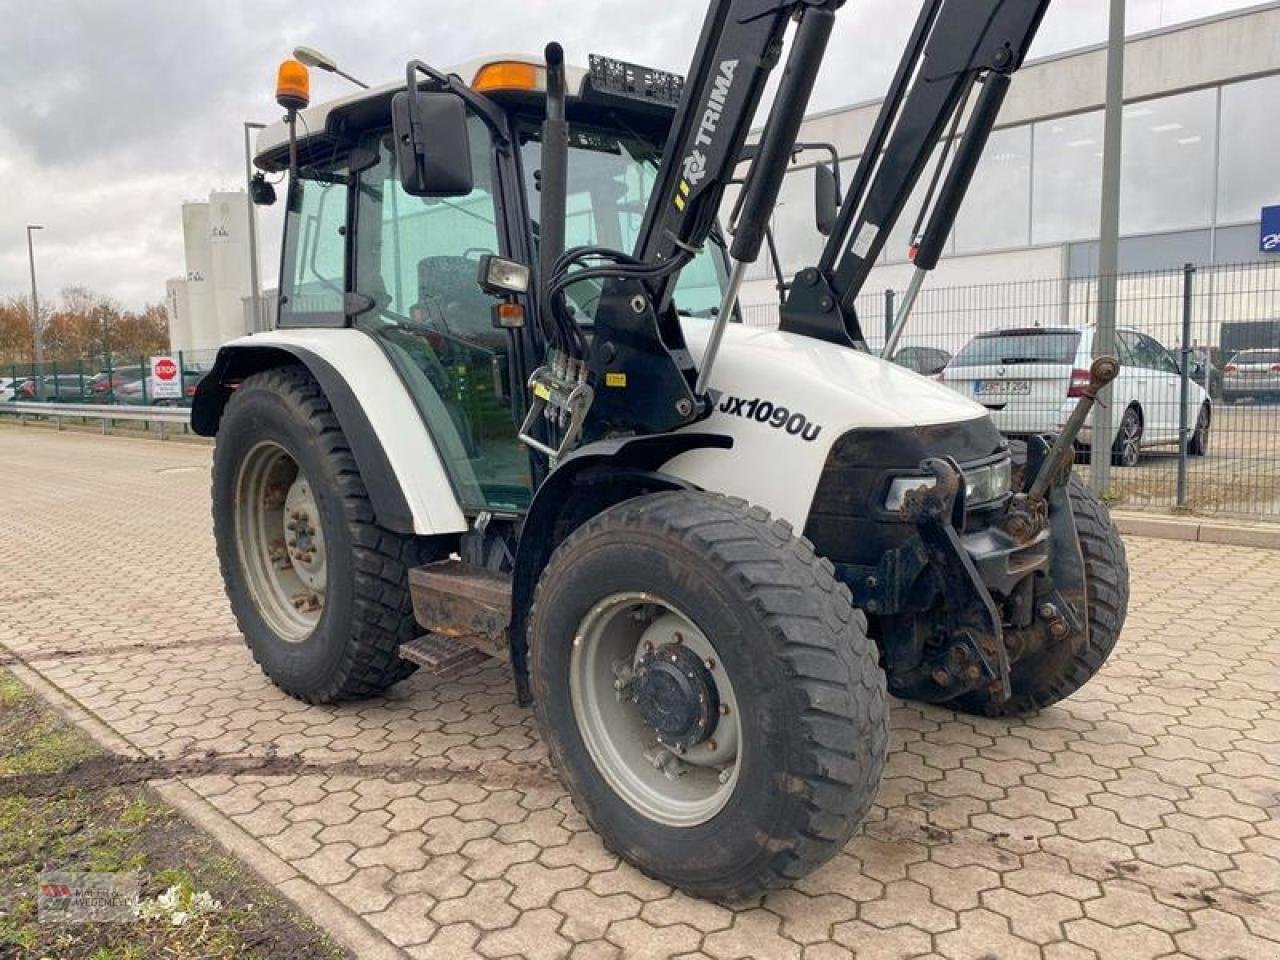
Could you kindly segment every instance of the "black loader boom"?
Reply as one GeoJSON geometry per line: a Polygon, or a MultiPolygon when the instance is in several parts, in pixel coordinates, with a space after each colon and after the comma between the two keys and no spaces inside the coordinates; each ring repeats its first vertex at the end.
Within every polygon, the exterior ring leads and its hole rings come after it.
{"type": "MultiPolygon", "coordinates": [[[[695,422],[710,411],[706,387],[724,329],[734,312],[747,267],[757,259],[842,0],[712,0],[635,247],[631,252],[589,247],[566,251],[541,273],[543,312],[551,348],[547,364],[532,377],[533,408],[521,434],[554,462],[574,445],[621,433],[662,433],[695,422]],[[671,292],[680,271],[712,235],[725,190],[740,164],[748,132],[772,70],[781,59],[788,23],[797,24],[776,98],[750,157],[730,251],[730,279],[704,354],[697,368],[687,350],[671,292]],[[565,287],[590,278],[604,283],[591,344],[577,333],[564,305],[565,287]],[[644,396],[626,389],[629,383],[645,383],[644,396]],[[534,437],[539,422],[549,435],[534,437]]],[[[947,141],[912,241],[917,273],[907,298],[912,300],[924,273],[935,266],[1015,70],[1021,65],[1050,0],[925,0],[820,261],[798,273],[782,306],[781,329],[866,350],[853,303],[938,144],[957,131],[974,89],[981,88],[945,177],[941,175],[952,140],[947,141]]],[[[566,141],[559,136],[546,141],[545,165],[554,169],[552,153],[566,141]]]]}

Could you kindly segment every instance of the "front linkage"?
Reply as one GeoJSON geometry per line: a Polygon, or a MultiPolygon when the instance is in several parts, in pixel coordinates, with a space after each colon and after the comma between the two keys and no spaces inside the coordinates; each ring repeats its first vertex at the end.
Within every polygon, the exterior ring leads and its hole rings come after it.
{"type": "Polygon", "coordinates": [[[934,702],[945,701],[975,690],[986,690],[992,702],[1001,703],[1010,698],[1010,664],[1050,643],[1069,642],[1077,653],[1088,645],[1088,626],[1084,564],[1067,490],[1076,438],[1104,386],[1114,379],[1120,367],[1115,358],[1103,357],[1093,362],[1090,382],[1062,432],[1050,443],[1044,436],[1030,439],[1019,488],[983,530],[966,535],[965,481],[961,469],[952,459],[928,458],[919,467],[936,482],[907,493],[901,508],[902,519],[914,525],[918,534],[883,555],[874,570],[837,563],[837,574],[851,590],[856,605],[878,617],[910,621],[940,601],[945,615],[929,635],[911,626],[892,643],[884,643],[889,688],[897,697],[934,702]]]}

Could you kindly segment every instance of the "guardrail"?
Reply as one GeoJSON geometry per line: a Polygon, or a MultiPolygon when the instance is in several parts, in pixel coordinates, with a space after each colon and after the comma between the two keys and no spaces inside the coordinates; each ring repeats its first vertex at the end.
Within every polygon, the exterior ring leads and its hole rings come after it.
{"type": "Polygon", "coordinates": [[[184,407],[136,406],[104,404],[75,404],[21,401],[17,402],[0,402],[0,414],[16,415],[22,423],[31,418],[41,418],[53,420],[60,431],[63,427],[63,421],[68,419],[89,420],[101,420],[103,435],[107,434],[112,423],[118,421],[132,421],[158,425],[158,439],[167,439],[167,427],[180,426],[185,433],[190,421],[190,409],[184,407]]]}

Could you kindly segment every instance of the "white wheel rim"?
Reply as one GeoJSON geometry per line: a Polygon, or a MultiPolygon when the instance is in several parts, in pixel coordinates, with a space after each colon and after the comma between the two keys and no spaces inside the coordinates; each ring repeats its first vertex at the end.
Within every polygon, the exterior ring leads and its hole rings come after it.
{"type": "Polygon", "coordinates": [[[265,440],[252,448],[241,462],[235,484],[234,517],[238,557],[255,607],[273,632],[289,643],[301,643],[311,636],[323,613],[327,572],[327,556],[318,507],[311,484],[292,456],[280,444],[265,440]]]}
{"type": "Polygon", "coordinates": [[[672,827],[692,827],[709,821],[724,808],[737,786],[742,759],[741,711],[728,674],[713,644],[690,618],[669,603],[653,595],[639,592],[614,594],[597,603],[582,620],[575,635],[570,660],[570,696],[577,729],[599,773],[613,791],[633,809],[649,819],[672,827]],[[679,752],[662,746],[654,729],[648,726],[620,683],[647,651],[677,642],[708,662],[721,708],[710,737],[679,752]]]}

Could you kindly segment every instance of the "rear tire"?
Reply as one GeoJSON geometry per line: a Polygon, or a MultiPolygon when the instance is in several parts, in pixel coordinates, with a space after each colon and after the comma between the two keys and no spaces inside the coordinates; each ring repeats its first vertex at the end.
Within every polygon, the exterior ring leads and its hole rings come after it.
{"type": "Polygon", "coordinates": [[[399,658],[399,645],[417,635],[408,588],[407,570],[448,552],[430,542],[378,527],[362,478],[340,426],[318,383],[304,367],[288,366],[249,376],[233,393],[222,416],[213,457],[213,521],[222,578],[234,614],[252,654],[270,680],[293,697],[313,704],[375,696],[414,671],[414,665],[399,658]],[[297,556],[285,541],[298,535],[284,528],[298,496],[305,497],[310,552],[297,556]],[[291,612],[290,591],[304,602],[291,612]]]}
{"type": "Polygon", "coordinates": [[[1136,407],[1130,406],[1124,411],[1112,449],[1112,461],[1114,466],[1136,467],[1140,461],[1143,426],[1141,414],[1136,407]]]}
{"type": "Polygon", "coordinates": [[[1039,651],[1013,663],[1010,668],[1011,698],[1003,703],[995,703],[986,691],[974,691],[949,703],[959,711],[985,716],[1019,716],[1035,712],[1074,694],[1098,672],[1114,648],[1126,618],[1129,595],[1129,575],[1124,545],[1105,505],[1075,476],[1069,479],[1068,493],[1085,565],[1085,581],[1089,634],[1086,649],[1074,654],[1070,644],[1047,641],[1039,651]]]}
{"type": "Polygon", "coordinates": [[[838,853],[871,806],[885,761],[887,737],[885,681],[862,614],[853,609],[847,589],[835,580],[830,563],[815,556],[810,544],[762,510],[718,495],[679,491],[641,497],[613,507],[588,522],[557,548],[540,580],[528,625],[536,716],[551,756],[579,808],[610,849],[648,874],[697,896],[735,900],[795,881],[838,853]],[[610,638],[596,627],[601,611],[625,602],[635,606],[617,629],[633,631],[612,649],[624,652],[607,676],[631,675],[627,663],[644,664],[647,649],[671,661],[693,642],[663,626],[661,636],[650,632],[646,603],[683,615],[701,644],[710,641],[718,659],[699,646],[710,680],[674,707],[723,699],[728,688],[741,709],[722,715],[702,741],[660,749],[654,727],[633,703],[639,681],[627,681],[622,693],[584,701],[579,657],[596,656],[603,671],[611,661],[594,653],[610,638]],[[717,749],[715,737],[739,737],[727,766],[695,766],[700,751],[717,749]],[[673,787],[637,758],[667,763],[667,753],[676,758],[673,787]],[[653,635],[664,645],[648,646],[653,635]]]}

